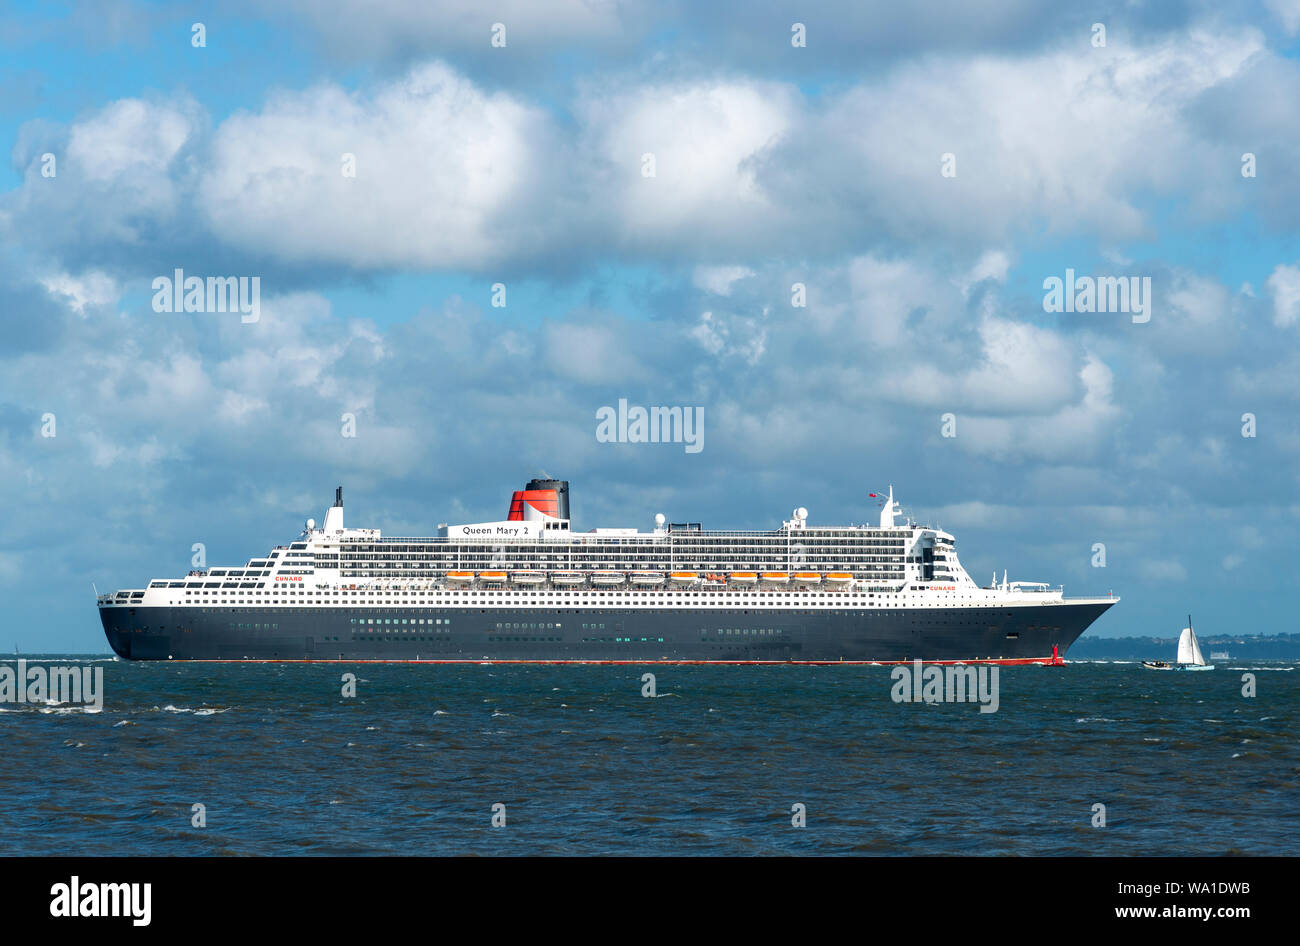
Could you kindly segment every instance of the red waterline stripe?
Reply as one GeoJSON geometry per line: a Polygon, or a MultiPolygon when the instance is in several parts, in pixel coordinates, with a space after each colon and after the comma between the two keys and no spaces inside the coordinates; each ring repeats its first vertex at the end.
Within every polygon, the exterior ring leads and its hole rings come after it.
{"type": "MultiPolygon", "coordinates": [[[[682,660],[660,659],[627,660],[557,659],[503,659],[481,658],[429,659],[383,659],[367,658],[345,659],[328,658],[306,659],[277,658],[267,659],[252,658],[240,659],[215,658],[211,659],[169,659],[164,662],[229,663],[386,664],[489,665],[515,665],[651,666],[655,665],[688,666],[722,665],[733,666],[911,666],[916,661],[874,661],[858,660],[824,661],[784,660],[778,661],[750,660],[682,660]]],[[[1066,662],[1061,658],[1044,657],[1040,658],[1010,658],[955,660],[923,660],[925,665],[984,665],[1017,666],[1022,665],[1065,666],[1066,662]]],[[[153,660],[139,662],[159,662],[153,660]]]]}

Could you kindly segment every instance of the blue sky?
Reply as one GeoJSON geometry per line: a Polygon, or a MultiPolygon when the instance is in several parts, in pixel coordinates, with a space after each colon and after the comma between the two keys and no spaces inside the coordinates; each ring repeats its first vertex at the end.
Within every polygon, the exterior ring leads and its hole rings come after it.
{"type": "Polygon", "coordinates": [[[752,2],[741,9],[686,3],[504,1],[484,15],[475,3],[386,1],[358,10],[343,4],[13,3],[0,14],[0,130],[10,157],[0,168],[0,574],[14,641],[30,651],[105,650],[89,587],[130,587],[187,570],[193,542],[205,543],[210,564],[240,563],[291,537],[345,485],[349,522],[407,535],[504,514],[510,492],[541,471],[572,480],[575,525],[650,525],[656,512],[717,527],[769,527],[803,504],[816,524],[870,520],[877,512],[867,493],[892,483],[909,513],[955,532],[963,562],[979,582],[992,571],[1125,598],[1091,634],[1174,634],[1188,610],[1208,632],[1294,631],[1300,353],[1300,64],[1300,2],[1100,4],[1084,13],[1030,0],[970,5],[752,2]],[[153,311],[151,281],[173,272],[260,277],[262,318],[153,311]],[[703,407],[706,446],[598,443],[595,411],[619,402],[703,407]],[[1153,314],[1044,312],[1043,280],[1066,272],[1151,278],[1153,314]],[[357,416],[357,437],[340,436],[343,413],[357,416]],[[807,307],[791,306],[792,284],[807,286],[807,307]],[[790,45],[795,22],[806,24],[807,47],[790,45]],[[490,45],[493,23],[505,23],[506,47],[490,45]],[[506,307],[491,306],[493,283],[507,286],[506,307]],[[204,23],[207,46],[191,45],[193,23],[204,23]],[[356,155],[356,177],[341,173],[342,154],[356,155]]]}

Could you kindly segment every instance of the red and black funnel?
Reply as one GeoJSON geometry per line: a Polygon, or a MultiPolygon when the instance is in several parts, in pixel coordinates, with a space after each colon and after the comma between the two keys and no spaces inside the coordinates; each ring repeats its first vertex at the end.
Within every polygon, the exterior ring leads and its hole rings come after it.
{"type": "Polygon", "coordinates": [[[522,521],[541,518],[540,514],[560,519],[569,519],[569,481],[546,479],[532,479],[523,490],[514,492],[511,502],[508,517],[508,521],[522,521]]]}

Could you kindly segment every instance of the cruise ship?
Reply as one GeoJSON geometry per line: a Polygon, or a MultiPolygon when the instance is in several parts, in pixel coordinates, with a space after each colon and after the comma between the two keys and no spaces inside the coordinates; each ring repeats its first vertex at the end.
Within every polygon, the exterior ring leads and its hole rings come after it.
{"type": "Polygon", "coordinates": [[[655,515],[653,529],[571,528],[568,481],[536,478],[513,494],[505,520],[440,526],[433,537],[384,537],[378,529],[345,527],[342,486],[319,528],[311,518],[298,538],[240,566],[193,570],[183,577],[150,580],[147,587],[97,595],[98,610],[112,651],[132,660],[668,663],[885,663],[923,661],[1012,664],[1059,664],[1074,641],[1119,598],[1065,598],[1061,586],[1002,579],[981,587],[962,569],[952,534],[905,519],[893,495],[868,494],[882,507],[875,525],[813,526],[804,507],[770,530],[713,530],[655,515]]]}

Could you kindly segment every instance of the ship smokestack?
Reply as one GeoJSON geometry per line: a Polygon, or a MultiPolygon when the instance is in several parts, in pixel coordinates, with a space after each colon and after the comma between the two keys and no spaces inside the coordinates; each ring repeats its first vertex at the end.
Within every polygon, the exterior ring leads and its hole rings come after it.
{"type": "Polygon", "coordinates": [[[532,479],[525,488],[527,491],[542,490],[553,490],[556,494],[556,510],[555,514],[557,518],[570,519],[569,496],[569,481],[546,479],[532,479]]]}
{"type": "Polygon", "coordinates": [[[513,495],[508,516],[510,521],[524,521],[539,515],[549,516],[561,519],[570,519],[569,494],[569,481],[546,479],[532,479],[523,490],[517,491],[513,495]]]}
{"type": "Polygon", "coordinates": [[[336,490],[335,502],[331,508],[327,508],[322,532],[332,536],[344,529],[343,516],[342,487],[338,486],[336,490]]]}

